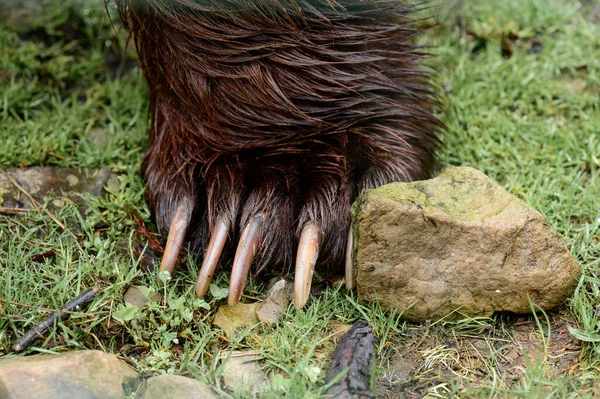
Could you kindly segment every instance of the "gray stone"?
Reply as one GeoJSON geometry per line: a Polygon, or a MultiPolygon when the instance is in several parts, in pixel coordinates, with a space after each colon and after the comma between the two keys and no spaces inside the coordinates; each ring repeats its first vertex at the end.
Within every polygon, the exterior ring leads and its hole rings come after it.
{"type": "Polygon", "coordinates": [[[40,15],[45,11],[44,2],[43,0],[3,0],[0,4],[0,21],[6,28],[22,33],[30,30],[42,28],[40,15]]]}
{"type": "Polygon", "coordinates": [[[143,389],[136,395],[136,399],[177,399],[181,398],[192,399],[210,399],[218,397],[208,386],[199,381],[187,377],[172,375],[162,375],[149,378],[146,382],[143,389]]]}
{"type": "Polygon", "coordinates": [[[135,390],[138,376],[136,372],[116,357],[96,350],[69,352],[58,355],[41,355],[13,357],[0,360],[0,398],[11,399],[52,398],[65,398],[94,399],[98,398],[113,399],[124,398],[135,390]]]}
{"type": "Polygon", "coordinates": [[[286,312],[293,296],[293,284],[285,279],[281,279],[274,284],[268,291],[265,299],[261,304],[257,306],[257,316],[260,321],[266,324],[274,324],[280,321],[283,316],[286,312]]]}
{"type": "Polygon", "coordinates": [[[108,129],[105,127],[98,127],[91,129],[87,136],[86,135],[86,140],[93,145],[98,148],[106,148],[110,144],[111,138],[110,134],[108,133],[108,129]]]}
{"type": "Polygon", "coordinates": [[[251,392],[256,395],[261,385],[265,383],[267,377],[265,373],[261,368],[259,363],[260,357],[254,352],[249,352],[233,351],[227,360],[223,369],[223,381],[226,388],[235,391],[240,389],[244,392],[251,392]]]}
{"type": "MultiPolygon", "coordinates": [[[[48,204],[48,211],[54,212],[68,203],[72,202],[78,205],[83,213],[85,209],[85,202],[79,194],[90,194],[96,196],[102,196],[106,194],[105,188],[116,190],[119,186],[118,177],[107,168],[93,169],[37,167],[7,169],[8,174],[39,203],[43,204],[48,199],[52,199],[48,204]]],[[[17,188],[4,173],[0,173],[0,192],[3,196],[0,200],[0,206],[5,202],[11,203],[17,201],[22,204],[24,208],[29,209],[35,208],[28,197],[17,188]]]]}
{"type": "Polygon", "coordinates": [[[405,319],[416,321],[443,317],[458,309],[453,318],[464,316],[490,316],[496,311],[508,311],[522,314],[530,312],[529,300],[545,309],[552,309],[562,304],[575,288],[580,271],[578,264],[554,231],[549,227],[540,213],[522,201],[511,195],[479,171],[464,166],[448,170],[435,179],[409,183],[395,183],[364,192],[353,206],[355,243],[353,250],[357,277],[358,296],[364,300],[378,299],[384,308],[403,310],[405,319]]]}

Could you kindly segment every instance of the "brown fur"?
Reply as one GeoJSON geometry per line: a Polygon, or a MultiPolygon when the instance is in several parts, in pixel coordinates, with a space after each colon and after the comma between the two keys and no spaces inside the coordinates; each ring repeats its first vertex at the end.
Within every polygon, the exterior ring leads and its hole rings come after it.
{"type": "Polygon", "coordinates": [[[420,64],[424,55],[413,40],[418,31],[411,15],[414,8],[400,0],[217,0],[117,0],[123,21],[135,40],[141,66],[150,88],[151,123],[149,147],[144,158],[144,174],[147,186],[147,198],[160,230],[166,233],[178,203],[190,200],[194,208],[189,236],[198,251],[205,247],[209,232],[217,217],[224,214],[235,227],[229,241],[234,249],[241,228],[258,212],[266,215],[255,272],[267,267],[285,269],[292,265],[300,231],[307,220],[319,221],[325,236],[318,264],[336,268],[342,267],[351,204],[361,190],[394,181],[410,181],[430,176],[440,123],[431,113],[436,104],[428,87],[428,75],[420,64]]]}

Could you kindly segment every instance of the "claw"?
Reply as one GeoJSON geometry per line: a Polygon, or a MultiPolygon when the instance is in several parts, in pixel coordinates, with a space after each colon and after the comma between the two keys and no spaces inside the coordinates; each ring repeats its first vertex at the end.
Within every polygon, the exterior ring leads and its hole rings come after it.
{"type": "Polygon", "coordinates": [[[250,266],[258,248],[263,216],[258,214],[247,224],[242,232],[235,255],[232,268],[228,297],[228,302],[229,306],[236,306],[241,297],[250,266]]]}
{"type": "Polygon", "coordinates": [[[350,227],[347,242],[346,254],[345,259],[345,284],[348,291],[354,288],[355,281],[354,280],[354,276],[352,258],[353,238],[353,234],[352,227],[350,227]]]}
{"type": "Polygon", "coordinates": [[[294,303],[297,308],[302,308],[306,303],[308,299],[315,265],[318,257],[319,249],[322,237],[322,233],[317,223],[311,221],[306,224],[303,229],[300,238],[297,255],[294,283],[294,303]]]}
{"type": "Polygon", "coordinates": [[[215,270],[217,266],[225,244],[227,240],[229,225],[223,218],[219,218],[212,231],[210,241],[206,251],[204,259],[197,281],[195,288],[195,295],[200,298],[204,296],[208,290],[215,270]]]}
{"type": "Polygon", "coordinates": [[[177,209],[171,223],[168,235],[167,242],[160,266],[160,271],[167,271],[172,275],[176,264],[177,259],[180,253],[190,220],[191,214],[191,208],[187,202],[182,202],[177,209]]]}

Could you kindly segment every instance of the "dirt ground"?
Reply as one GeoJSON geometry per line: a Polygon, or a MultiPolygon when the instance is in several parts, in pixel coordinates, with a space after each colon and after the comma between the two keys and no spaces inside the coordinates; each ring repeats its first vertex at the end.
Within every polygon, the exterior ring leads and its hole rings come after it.
{"type": "Polygon", "coordinates": [[[538,323],[535,318],[512,315],[497,315],[497,322],[492,325],[482,320],[479,326],[472,321],[468,323],[428,324],[408,329],[405,335],[396,337],[393,341],[386,343],[394,354],[390,358],[387,370],[381,373],[376,383],[379,398],[399,398],[445,397],[468,386],[470,392],[493,393],[494,381],[501,380],[510,387],[524,379],[524,368],[539,369],[541,375],[561,377],[567,377],[576,371],[580,364],[581,343],[568,334],[567,324],[574,325],[574,318],[565,308],[545,316],[540,314],[538,323]],[[549,327],[551,336],[546,336],[549,327]]]}

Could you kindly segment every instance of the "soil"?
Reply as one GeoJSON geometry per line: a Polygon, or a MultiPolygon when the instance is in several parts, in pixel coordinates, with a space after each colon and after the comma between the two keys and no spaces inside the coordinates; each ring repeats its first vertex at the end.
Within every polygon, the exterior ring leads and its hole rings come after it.
{"type": "Polygon", "coordinates": [[[509,387],[523,379],[522,368],[532,369],[532,365],[540,365],[548,377],[569,375],[578,369],[581,343],[573,338],[567,330],[567,324],[575,325],[575,320],[566,307],[547,315],[550,326],[550,336],[546,337],[548,326],[543,315],[538,315],[540,322],[539,327],[533,316],[520,316],[505,314],[495,315],[496,322],[483,322],[479,328],[472,328],[477,323],[469,323],[469,328],[463,328],[460,322],[445,325],[441,324],[432,325],[427,323],[409,328],[405,334],[396,337],[387,343],[392,354],[386,369],[379,373],[376,383],[377,398],[421,398],[428,393],[434,393],[436,388],[441,389],[436,393],[461,390],[466,387],[474,391],[490,386],[489,381],[493,378],[503,379],[509,387]],[[547,352],[543,351],[547,343],[547,352]]]}

